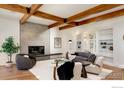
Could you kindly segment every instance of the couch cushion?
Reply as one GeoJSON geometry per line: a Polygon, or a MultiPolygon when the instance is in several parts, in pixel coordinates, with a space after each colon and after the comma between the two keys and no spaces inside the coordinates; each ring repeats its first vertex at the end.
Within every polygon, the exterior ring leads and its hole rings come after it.
{"type": "Polygon", "coordinates": [[[76,53],[78,57],[79,56],[86,57],[86,58],[90,57],[91,53],[79,52],[76,53]]]}
{"type": "Polygon", "coordinates": [[[97,57],[95,61],[95,64],[99,65],[101,68],[103,65],[104,57],[97,57]]]}
{"type": "Polygon", "coordinates": [[[78,62],[87,61],[89,59],[84,57],[78,56],[76,56],[72,61],[74,62],[78,62]]]}
{"type": "Polygon", "coordinates": [[[99,67],[95,65],[91,65],[93,64],[90,65],[85,67],[87,72],[88,72],[96,74],[100,74],[102,71],[103,70],[99,67]]]}
{"type": "Polygon", "coordinates": [[[95,59],[96,59],[96,55],[95,54],[91,54],[89,58],[88,57],[88,61],[94,63],[95,59]]]}

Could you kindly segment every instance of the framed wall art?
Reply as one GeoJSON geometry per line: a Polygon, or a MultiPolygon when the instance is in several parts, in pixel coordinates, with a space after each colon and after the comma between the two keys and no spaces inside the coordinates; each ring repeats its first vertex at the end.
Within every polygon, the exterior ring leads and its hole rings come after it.
{"type": "Polygon", "coordinates": [[[62,44],[62,40],[61,37],[54,37],[54,48],[61,48],[62,44]]]}

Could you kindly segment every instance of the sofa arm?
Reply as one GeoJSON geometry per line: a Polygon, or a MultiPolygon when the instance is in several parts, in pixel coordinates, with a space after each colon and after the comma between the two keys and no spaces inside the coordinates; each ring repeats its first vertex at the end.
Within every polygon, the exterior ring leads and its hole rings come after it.
{"type": "Polygon", "coordinates": [[[102,71],[102,68],[97,66],[98,65],[90,65],[86,67],[87,74],[88,73],[99,75],[102,71]]]}

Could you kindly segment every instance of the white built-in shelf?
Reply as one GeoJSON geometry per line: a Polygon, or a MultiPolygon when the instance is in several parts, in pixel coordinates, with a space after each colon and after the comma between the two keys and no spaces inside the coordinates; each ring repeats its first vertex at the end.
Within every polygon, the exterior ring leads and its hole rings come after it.
{"type": "Polygon", "coordinates": [[[104,30],[99,32],[99,37],[98,44],[99,48],[98,46],[99,50],[98,48],[99,55],[105,56],[108,57],[113,57],[113,33],[112,29],[108,29],[110,30],[104,30]]]}

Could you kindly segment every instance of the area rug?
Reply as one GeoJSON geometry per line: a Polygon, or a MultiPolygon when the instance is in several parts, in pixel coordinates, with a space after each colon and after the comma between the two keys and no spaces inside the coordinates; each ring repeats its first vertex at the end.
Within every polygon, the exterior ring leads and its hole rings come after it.
{"type": "Polygon", "coordinates": [[[99,75],[87,74],[88,76],[88,78],[82,78],[82,80],[100,80],[104,79],[113,72],[112,71],[112,70],[107,69],[103,68],[101,73],[99,75]]]}
{"type": "MultiPolygon", "coordinates": [[[[40,80],[54,80],[53,77],[53,69],[55,64],[53,64],[54,60],[46,60],[44,61],[38,61],[34,67],[29,70],[32,74],[33,74],[40,80]]],[[[83,78],[80,80],[98,80],[105,79],[111,72],[112,74],[112,70],[107,69],[103,68],[102,71],[103,72],[99,75],[88,74],[88,78],[83,78]]]]}

